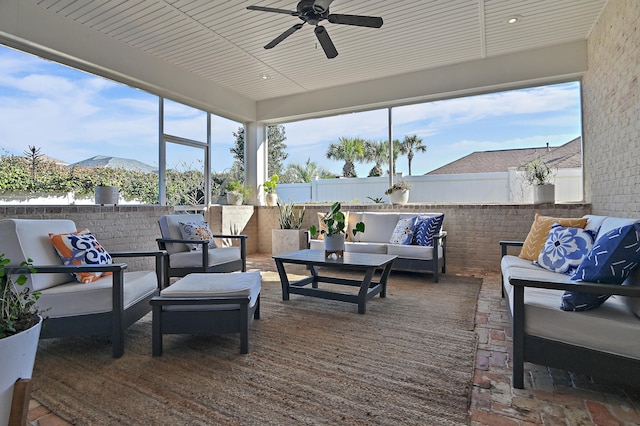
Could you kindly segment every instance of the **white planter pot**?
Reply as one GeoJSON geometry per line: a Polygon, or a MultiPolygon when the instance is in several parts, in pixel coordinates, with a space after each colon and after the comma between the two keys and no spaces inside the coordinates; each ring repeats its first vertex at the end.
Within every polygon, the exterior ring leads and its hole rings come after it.
{"type": "Polygon", "coordinates": [[[227,202],[230,205],[242,205],[243,201],[243,199],[242,194],[238,193],[231,192],[227,192],[226,194],[227,202]]]}
{"type": "Polygon", "coordinates": [[[42,317],[39,322],[29,329],[15,335],[0,339],[0,425],[7,425],[12,402],[14,385],[17,380],[31,378],[37,350],[42,322],[42,317]]]}
{"type": "Polygon", "coordinates": [[[117,205],[119,200],[119,189],[114,186],[97,186],[94,188],[95,204],[102,205],[117,205]]]}
{"type": "Polygon", "coordinates": [[[324,238],[325,246],[325,257],[328,257],[334,254],[338,257],[343,257],[344,253],[345,241],[345,235],[341,234],[327,235],[325,234],[324,238]]]}
{"type": "Polygon", "coordinates": [[[409,190],[405,190],[403,191],[396,191],[390,194],[389,195],[390,202],[393,204],[398,204],[402,205],[407,203],[409,198],[409,190]]]}
{"type": "Polygon", "coordinates": [[[272,255],[277,255],[296,251],[307,248],[307,231],[295,229],[272,229],[272,255]]]}
{"type": "Polygon", "coordinates": [[[267,206],[277,206],[278,199],[278,195],[274,193],[267,193],[265,199],[267,206]]]}
{"type": "Polygon", "coordinates": [[[543,185],[535,185],[533,189],[534,191],[534,204],[545,203],[555,203],[555,186],[552,184],[545,184],[543,185]]]}

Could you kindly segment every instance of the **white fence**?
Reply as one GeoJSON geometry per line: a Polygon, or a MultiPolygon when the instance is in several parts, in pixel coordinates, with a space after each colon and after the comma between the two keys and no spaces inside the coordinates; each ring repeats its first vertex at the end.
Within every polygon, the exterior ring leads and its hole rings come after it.
{"type": "MultiPolygon", "coordinates": [[[[507,172],[411,176],[397,177],[393,181],[404,180],[411,185],[409,202],[420,203],[494,203],[515,202],[530,203],[534,200],[532,187],[524,180],[522,172],[513,169],[507,172]]],[[[386,203],[390,201],[384,193],[389,186],[388,176],[383,177],[326,179],[317,179],[311,183],[291,184],[277,184],[277,192],[281,201],[298,203],[339,201],[346,202],[375,203],[374,198],[386,203]]],[[[583,202],[583,182],[581,169],[560,169],[554,178],[556,202],[583,202]]]]}

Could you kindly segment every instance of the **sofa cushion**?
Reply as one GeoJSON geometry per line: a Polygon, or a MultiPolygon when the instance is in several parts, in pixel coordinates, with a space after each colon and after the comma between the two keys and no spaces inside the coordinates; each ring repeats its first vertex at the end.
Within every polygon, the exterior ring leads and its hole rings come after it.
{"type": "MultiPolygon", "coordinates": [[[[191,240],[201,240],[199,241],[208,240],[209,242],[209,248],[216,248],[217,246],[214,240],[213,234],[207,222],[184,222],[180,221],[179,224],[182,239],[191,240]]],[[[202,251],[203,245],[201,244],[185,244],[193,251],[202,251]]]]}
{"type": "MultiPolygon", "coordinates": [[[[84,264],[93,265],[105,265],[113,263],[110,255],[102,246],[88,229],[83,229],[76,232],[55,234],[50,233],[49,237],[55,249],[64,265],[80,265],[84,264]]],[[[90,283],[97,280],[101,277],[111,275],[111,272],[78,272],[72,274],[79,283],[90,283]]]]}
{"type": "Polygon", "coordinates": [[[522,247],[519,257],[533,261],[537,260],[547,239],[550,230],[554,223],[558,223],[563,227],[583,228],[587,225],[588,218],[559,218],[544,216],[536,212],[534,221],[522,247]]]}
{"type": "Polygon", "coordinates": [[[444,218],[444,213],[436,216],[423,216],[421,215],[417,217],[415,228],[413,244],[423,246],[432,246],[433,242],[433,237],[439,234],[441,229],[444,218]]]}
{"type": "MultiPolygon", "coordinates": [[[[392,255],[396,255],[401,258],[415,259],[426,260],[433,260],[433,247],[420,246],[414,245],[403,245],[389,244],[387,247],[387,254],[392,255]]],[[[438,258],[442,258],[443,254],[441,245],[439,246],[437,251],[438,253],[438,258]]]]}
{"type": "Polygon", "coordinates": [[[357,242],[365,242],[388,243],[390,239],[399,217],[398,213],[377,213],[363,212],[362,217],[362,221],[365,225],[365,233],[359,233],[351,240],[357,242]]]}
{"type": "MultiPolygon", "coordinates": [[[[208,260],[209,266],[213,266],[241,259],[241,249],[238,247],[221,247],[208,250],[208,260]]],[[[202,251],[186,251],[169,255],[169,260],[171,268],[202,267],[202,251]]]]}
{"type": "Polygon", "coordinates": [[[359,242],[345,242],[345,251],[348,252],[369,253],[374,254],[387,254],[387,249],[390,244],[388,243],[359,242]]]}
{"type": "Polygon", "coordinates": [[[411,244],[414,236],[414,232],[416,221],[416,217],[409,218],[405,218],[399,219],[392,233],[391,237],[389,241],[392,244],[398,244],[407,245],[411,244]]]}
{"type": "Polygon", "coordinates": [[[544,268],[556,272],[572,275],[575,270],[588,255],[593,245],[593,234],[589,231],[578,228],[568,228],[556,225],[552,227],[545,244],[538,258],[537,263],[544,268]]]}

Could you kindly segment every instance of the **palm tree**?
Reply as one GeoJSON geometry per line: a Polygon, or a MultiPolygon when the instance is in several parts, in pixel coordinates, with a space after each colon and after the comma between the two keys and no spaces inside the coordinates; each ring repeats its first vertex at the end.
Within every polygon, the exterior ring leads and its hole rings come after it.
{"type": "Polygon", "coordinates": [[[408,174],[411,175],[412,173],[411,167],[412,161],[414,157],[414,152],[426,152],[427,148],[423,143],[422,138],[420,138],[415,134],[411,136],[405,136],[403,141],[399,145],[400,149],[400,153],[404,155],[406,154],[408,159],[408,174]]]}
{"type": "MultiPolygon", "coordinates": [[[[383,164],[389,164],[389,143],[386,141],[369,141],[365,142],[365,160],[371,162],[375,162],[375,166],[369,171],[369,176],[381,176],[385,173],[382,167],[383,164]]],[[[394,140],[394,164],[399,154],[399,142],[394,140]]],[[[388,168],[386,172],[389,172],[388,168]]]]}
{"type": "Polygon", "coordinates": [[[345,161],[343,168],[343,177],[357,177],[354,162],[364,160],[364,149],[365,141],[359,138],[348,138],[340,137],[338,143],[330,144],[326,156],[329,159],[341,160],[345,161]]]}
{"type": "Polygon", "coordinates": [[[311,182],[317,176],[321,178],[334,178],[335,174],[324,168],[318,166],[317,162],[311,161],[309,157],[305,164],[294,163],[288,164],[281,180],[282,183],[294,183],[311,182]]]}

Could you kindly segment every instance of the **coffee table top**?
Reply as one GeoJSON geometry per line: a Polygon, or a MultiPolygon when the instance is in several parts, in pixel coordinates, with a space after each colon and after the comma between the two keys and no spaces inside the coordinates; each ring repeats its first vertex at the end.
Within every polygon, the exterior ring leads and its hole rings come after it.
{"type": "Polygon", "coordinates": [[[272,258],[290,263],[332,266],[330,265],[340,266],[338,265],[357,267],[381,267],[394,260],[398,256],[394,255],[349,252],[344,251],[344,256],[336,259],[330,258],[325,258],[325,253],[321,250],[314,250],[306,249],[298,251],[274,256],[272,258]]]}

